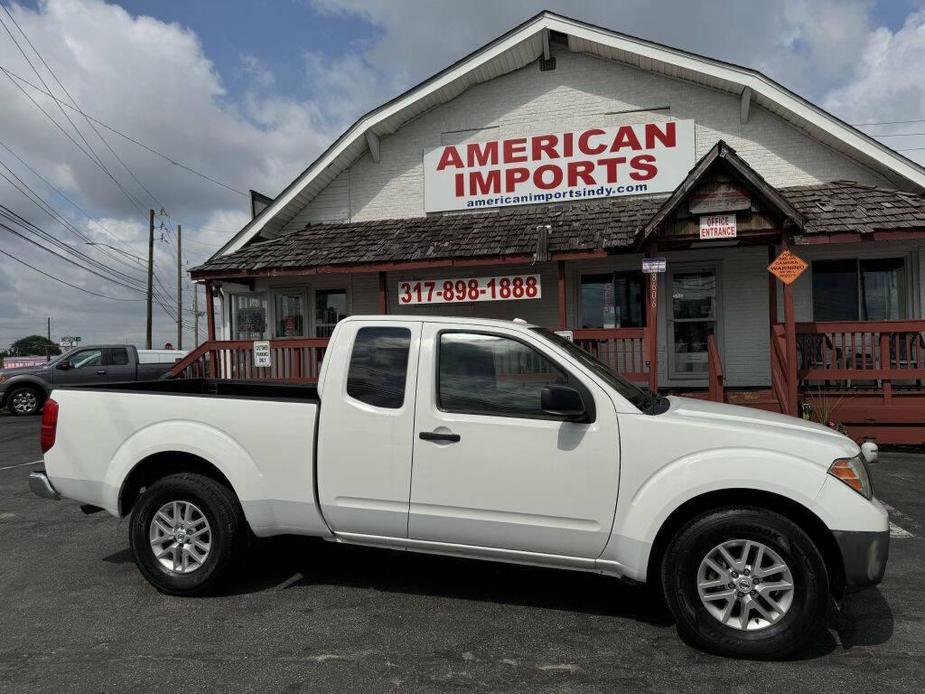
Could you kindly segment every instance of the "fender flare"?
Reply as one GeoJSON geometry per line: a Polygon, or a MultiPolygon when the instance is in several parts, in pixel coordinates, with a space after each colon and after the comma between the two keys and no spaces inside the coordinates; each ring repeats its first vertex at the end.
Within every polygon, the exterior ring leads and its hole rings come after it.
{"type": "Polygon", "coordinates": [[[220,471],[230,483],[242,506],[247,509],[246,501],[263,497],[263,477],[251,455],[228,434],[217,427],[189,420],[165,420],[139,430],[121,444],[114,454],[104,475],[104,508],[114,515],[119,516],[119,501],[126,481],[137,466],[153,455],[167,453],[182,453],[194,455],[206,461],[220,471]]]}
{"type": "Polygon", "coordinates": [[[631,498],[619,500],[614,534],[600,559],[615,562],[621,566],[628,577],[637,580],[645,580],[650,554],[657,535],[673,512],[691,500],[709,493],[740,489],[769,493],[783,497],[803,507],[830,528],[834,522],[831,514],[815,500],[827,478],[825,467],[803,458],[770,450],[743,447],[701,450],[668,463],[652,473],[636,490],[631,498]]]}
{"type": "Polygon", "coordinates": [[[3,393],[3,401],[5,402],[10,392],[22,386],[31,386],[36,388],[46,398],[50,395],[53,386],[39,377],[31,375],[15,376],[4,383],[5,387],[3,393]]]}

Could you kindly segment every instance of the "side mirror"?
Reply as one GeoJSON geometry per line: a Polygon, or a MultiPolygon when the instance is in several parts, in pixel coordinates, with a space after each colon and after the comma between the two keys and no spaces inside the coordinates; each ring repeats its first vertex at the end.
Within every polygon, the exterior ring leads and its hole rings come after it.
{"type": "Polygon", "coordinates": [[[577,419],[586,415],[586,409],[580,393],[575,389],[569,386],[552,384],[545,386],[541,392],[541,409],[548,414],[565,417],[571,419],[577,419]]]}
{"type": "Polygon", "coordinates": [[[70,362],[66,361],[61,362],[63,363],[58,364],[56,368],[60,370],[67,370],[71,368],[70,362]]]}

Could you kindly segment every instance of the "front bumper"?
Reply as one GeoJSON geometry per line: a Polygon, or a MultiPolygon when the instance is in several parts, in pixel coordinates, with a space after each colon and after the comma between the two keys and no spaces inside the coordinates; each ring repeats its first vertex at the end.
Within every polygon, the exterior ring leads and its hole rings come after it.
{"type": "Polygon", "coordinates": [[[889,530],[869,532],[863,531],[832,531],[841,553],[844,566],[846,588],[851,591],[881,583],[884,574],[889,554],[889,530]]]}
{"type": "Polygon", "coordinates": [[[35,494],[43,498],[56,500],[60,500],[61,496],[54,488],[43,469],[42,471],[34,471],[29,474],[29,486],[31,491],[35,494]]]}

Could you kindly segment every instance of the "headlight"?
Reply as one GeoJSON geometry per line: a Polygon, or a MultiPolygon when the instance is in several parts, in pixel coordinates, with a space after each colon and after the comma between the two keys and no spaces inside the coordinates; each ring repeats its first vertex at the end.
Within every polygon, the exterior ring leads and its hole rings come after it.
{"type": "Polygon", "coordinates": [[[840,480],[869,500],[872,496],[872,486],[866,465],[860,455],[852,458],[835,459],[827,472],[840,480]]]}

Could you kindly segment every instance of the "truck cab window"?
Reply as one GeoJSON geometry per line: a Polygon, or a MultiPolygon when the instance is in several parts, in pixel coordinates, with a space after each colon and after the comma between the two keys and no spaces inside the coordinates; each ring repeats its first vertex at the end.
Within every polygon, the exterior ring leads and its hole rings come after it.
{"type": "Polygon", "coordinates": [[[110,359],[112,365],[129,365],[129,359],[128,350],[124,348],[112,348],[110,351],[110,359]]]}
{"type": "Polygon", "coordinates": [[[81,350],[67,359],[70,367],[75,369],[82,368],[93,367],[102,365],[102,349],[81,350]]]}
{"type": "Polygon", "coordinates": [[[390,327],[365,327],[358,330],[354,343],[349,366],[347,381],[347,394],[360,401],[377,407],[397,409],[403,405],[411,336],[410,330],[406,328],[390,327]]]}
{"type": "Polygon", "coordinates": [[[495,335],[449,332],[440,335],[438,399],[440,407],[447,411],[478,414],[535,417],[547,417],[541,407],[541,392],[545,385],[569,383],[567,376],[542,355],[519,341],[495,335]]]}

